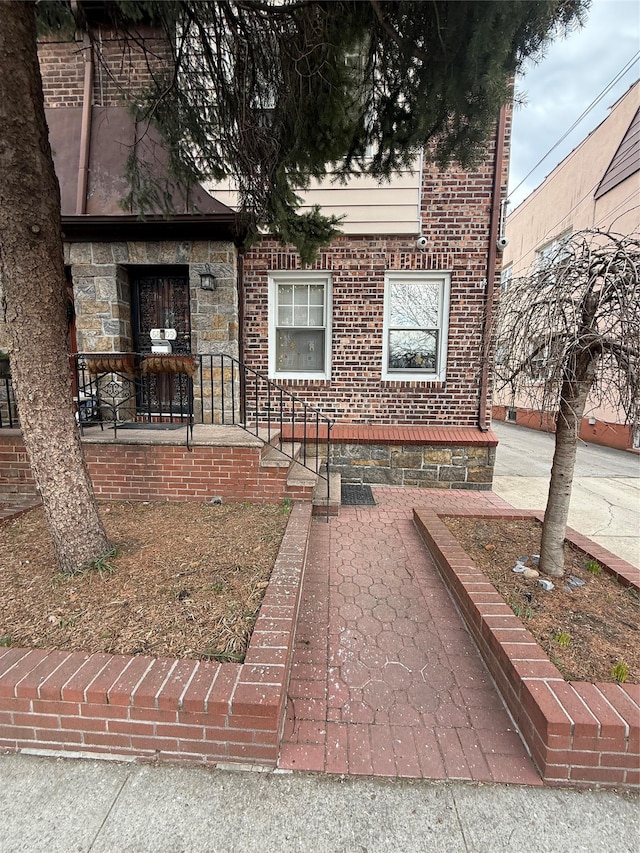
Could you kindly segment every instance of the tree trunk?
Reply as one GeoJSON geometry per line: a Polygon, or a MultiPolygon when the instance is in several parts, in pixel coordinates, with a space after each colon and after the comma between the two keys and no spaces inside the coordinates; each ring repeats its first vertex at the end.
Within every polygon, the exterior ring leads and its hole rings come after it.
{"type": "Polygon", "coordinates": [[[0,272],[4,295],[4,317],[9,337],[13,381],[24,441],[42,499],[60,569],[70,572],[105,553],[110,548],[98,513],[75,422],[67,345],[66,291],[61,230],[60,195],[49,145],[37,51],[34,2],[3,2],[0,31],[0,272]]]}
{"type": "Polygon", "coordinates": [[[555,445],[548,499],[543,522],[540,561],[540,570],[553,577],[561,578],[564,574],[564,546],[574,472],[579,432],[588,394],[595,374],[595,362],[587,355],[583,354],[577,361],[576,372],[570,379],[565,379],[562,387],[559,408],[556,419],[555,445]]]}

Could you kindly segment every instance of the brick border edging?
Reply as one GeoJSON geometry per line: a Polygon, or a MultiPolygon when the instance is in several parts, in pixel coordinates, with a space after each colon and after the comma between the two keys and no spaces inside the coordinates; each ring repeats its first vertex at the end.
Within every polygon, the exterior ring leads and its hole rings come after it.
{"type": "MultiPolygon", "coordinates": [[[[640,685],[607,683],[566,682],[540,646],[483,573],[467,554],[440,518],[445,515],[484,518],[506,517],[512,519],[541,518],[540,513],[514,510],[440,511],[416,508],[413,513],[416,526],[453,597],[544,781],[553,784],[636,789],[640,787],[640,685]]],[[[568,527],[567,540],[598,561],[625,585],[640,586],[640,570],[568,527]]]]}
{"type": "Polygon", "coordinates": [[[243,664],[219,663],[192,660],[156,659],[148,657],[15,648],[0,649],[0,749],[11,751],[44,751],[85,756],[207,763],[235,761],[275,766],[284,722],[287,692],[311,521],[311,504],[302,502],[293,507],[243,664]]]}

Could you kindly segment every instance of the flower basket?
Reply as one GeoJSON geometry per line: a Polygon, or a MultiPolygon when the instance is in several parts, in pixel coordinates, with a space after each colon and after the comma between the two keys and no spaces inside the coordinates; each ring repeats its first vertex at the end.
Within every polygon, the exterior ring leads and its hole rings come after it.
{"type": "Polygon", "coordinates": [[[131,354],[121,355],[115,354],[113,355],[108,355],[92,357],[87,359],[87,368],[89,373],[95,375],[103,373],[116,373],[131,377],[135,375],[135,367],[134,356],[131,354]]]}
{"type": "Polygon", "coordinates": [[[197,370],[197,361],[192,356],[182,355],[149,355],[143,360],[142,367],[142,371],[143,375],[154,374],[184,374],[193,377],[197,370]]]}

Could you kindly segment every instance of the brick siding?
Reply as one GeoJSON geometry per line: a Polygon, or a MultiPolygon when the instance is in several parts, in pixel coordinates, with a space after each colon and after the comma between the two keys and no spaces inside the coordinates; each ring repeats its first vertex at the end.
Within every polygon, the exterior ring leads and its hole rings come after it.
{"type": "MultiPolygon", "coordinates": [[[[283,467],[260,467],[260,447],[223,447],[195,445],[189,451],[185,445],[154,445],[103,443],[92,443],[87,438],[83,442],[85,458],[97,498],[105,500],[143,500],[206,501],[218,496],[228,502],[277,502],[285,499],[311,501],[313,485],[287,485],[287,469],[283,467]]],[[[0,499],[31,498],[38,494],[21,436],[17,430],[3,430],[0,434],[0,499]]]]}
{"type": "MultiPolygon", "coordinates": [[[[429,551],[452,594],[495,682],[544,780],[552,784],[611,787],[635,789],[640,788],[640,685],[631,684],[567,682],[486,577],[464,551],[434,510],[415,509],[414,519],[429,551]]],[[[567,539],[613,574],[625,585],[640,588],[640,570],[568,528],[567,539]]],[[[460,510],[457,514],[477,517],[542,518],[538,513],[518,511],[506,512],[502,510],[477,512],[460,510]]]]}
{"type": "MultiPolygon", "coordinates": [[[[148,30],[140,27],[139,38],[129,40],[126,44],[112,33],[102,30],[100,39],[96,41],[93,48],[95,63],[92,103],[97,106],[122,106],[125,98],[131,100],[147,86],[151,75],[160,73],[170,65],[170,50],[165,40],[148,30]]],[[[46,108],[82,107],[84,80],[84,58],[87,47],[81,39],[66,39],[56,36],[39,38],[38,51],[46,108]]]]}
{"type": "MultiPolygon", "coordinates": [[[[314,268],[329,271],[332,277],[331,380],[275,380],[332,419],[348,423],[445,425],[474,426],[478,423],[480,377],[485,296],[485,284],[488,225],[485,214],[485,232],[482,240],[448,251],[443,239],[443,251],[429,254],[410,249],[414,239],[339,237],[328,251],[322,253],[314,268]],[[391,381],[382,379],[382,343],[385,270],[451,270],[451,292],[446,382],[391,381]]],[[[295,268],[299,257],[292,249],[288,252],[268,238],[252,248],[245,258],[245,304],[244,359],[248,366],[264,374],[268,373],[268,275],[270,271],[295,268]]]]}
{"type": "Polygon", "coordinates": [[[222,761],[251,762],[275,767],[283,724],[295,631],[312,509],[309,504],[294,506],[243,664],[168,659],[34,649],[0,649],[0,749],[15,751],[36,749],[62,754],[126,757],[138,760],[211,763],[222,761]]]}

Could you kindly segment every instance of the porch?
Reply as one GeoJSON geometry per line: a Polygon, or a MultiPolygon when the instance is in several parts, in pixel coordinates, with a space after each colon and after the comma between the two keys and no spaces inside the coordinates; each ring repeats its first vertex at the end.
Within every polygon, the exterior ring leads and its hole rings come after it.
{"type": "MultiPolygon", "coordinates": [[[[340,503],[340,482],[484,491],[491,489],[497,436],[472,426],[435,426],[411,424],[335,423],[319,410],[228,354],[214,354],[170,356],[133,353],[80,353],[72,356],[76,418],[97,496],[106,499],[167,500],[312,500],[316,510],[336,514],[340,503]]],[[[35,495],[35,488],[21,438],[10,376],[0,386],[0,499],[14,500],[35,495]]]]}

